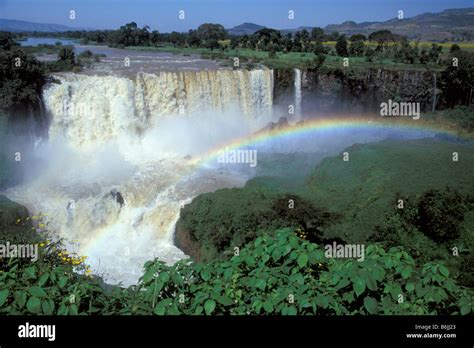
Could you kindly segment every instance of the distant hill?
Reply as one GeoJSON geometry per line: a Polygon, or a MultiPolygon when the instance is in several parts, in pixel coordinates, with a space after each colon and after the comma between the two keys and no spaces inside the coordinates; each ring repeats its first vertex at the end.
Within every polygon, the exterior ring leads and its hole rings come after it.
{"type": "Polygon", "coordinates": [[[252,34],[261,29],[265,28],[265,26],[258,25],[253,23],[244,23],[229,29],[226,29],[230,36],[231,35],[248,35],[252,34]]]}
{"type": "MultiPolygon", "coordinates": [[[[412,39],[429,40],[433,41],[454,40],[474,40],[474,8],[465,8],[463,9],[448,9],[438,13],[425,13],[413,17],[402,19],[395,18],[382,22],[367,22],[357,23],[353,21],[347,21],[340,24],[330,24],[323,29],[328,33],[337,32],[348,35],[360,33],[368,35],[372,32],[383,29],[388,29],[395,33],[400,34],[412,39]]],[[[230,35],[238,35],[251,34],[265,27],[252,23],[244,23],[227,30],[230,35]]],[[[292,29],[279,29],[283,34],[290,33],[305,29],[310,32],[313,27],[306,26],[292,29]]]]}
{"type": "Polygon", "coordinates": [[[357,23],[349,21],[336,25],[329,25],[324,28],[326,32],[330,33],[335,31],[349,35],[358,33],[369,34],[374,31],[382,29],[387,29],[395,33],[403,35],[413,39],[432,40],[436,41],[461,39],[470,40],[474,39],[474,8],[465,8],[463,9],[451,9],[445,10],[439,13],[425,13],[413,17],[402,19],[395,18],[384,22],[369,22],[357,23]]]}
{"type": "Polygon", "coordinates": [[[92,30],[89,28],[77,28],[69,27],[64,25],[44,23],[36,23],[25,21],[5,19],[0,19],[0,31],[21,32],[30,32],[34,31],[41,32],[61,32],[75,30],[92,30]]]}

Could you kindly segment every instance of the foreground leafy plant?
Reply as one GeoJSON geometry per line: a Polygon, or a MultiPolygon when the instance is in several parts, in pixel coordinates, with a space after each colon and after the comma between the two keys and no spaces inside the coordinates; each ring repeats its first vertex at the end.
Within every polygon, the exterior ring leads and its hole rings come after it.
{"type": "Polygon", "coordinates": [[[379,243],[366,246],[364,261],[327,258],[322,247],[299,238],[292,229],[283,229],[275,232],[272,236],[264,235],[249,244],[228,260],[217,260],[204,264],[183,260],[170,267],[158,259],[145,263],[143,275],[137,285],[125,289],[114,285],[110,291],[104,291],[97,279],[86,276],[86,267],[65,262],[58,252],[59,246],[52,242],[42,249],[40,260],[35,263],[18,259],[3,259],[2,270],[0,274],[0,313],[13,314],[65,314],[178,315],[327,315],[379,314],[470,314],[472,310],[472,290],[458,286],[450,276],[449,270],[441,263],[427,263],[419,267],[408,253],[396,246],[386,251],[379,243]]]}

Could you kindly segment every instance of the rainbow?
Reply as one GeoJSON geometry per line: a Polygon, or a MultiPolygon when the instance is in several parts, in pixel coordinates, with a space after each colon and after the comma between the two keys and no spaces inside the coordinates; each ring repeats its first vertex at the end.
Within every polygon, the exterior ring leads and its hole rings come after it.
{"type": "MultiPolygon", "coordinates": [[[[282,127],[277,127],[272,130],[267,130],[261,131],[245,136],[237,138],[214,147],[202,154],[191,158],[188,163],[198,166],[204,165],[216,159],[225,150],[236,150],[240,148],[252,146],[259,146],[270,140],[281,139],[294,136],[319,134],[336,130],[349,130],[354,131],[375,130],[379,129],[383,130],[390,129],[401,131],[407,130],[408,131],[413,130],[423,132],[427,136],[439,133],[449,134],[454,136],[458,135],[457,131],[448,128],[444,128],[439,125],[419,120],[406,120],[391,118],[382,119],[382,120],[372,117],[338,117],[308,120],[294,125],[290,125],[282,127]]],[[[92,249],[99,244],[104,244],[111,233],[115,233],[112,228],[104,228],[98,232],[93,239],[83,246],[82,254],[89,255],[92,249]]]]}
{"type": "Polygon", "coordinates": [[[240,148],[252,146],[258,146],[270,140],[280,139],[314,133],[323,133],[338,130],[352,130],[356,131],[382,129],[389,129],[402,131],[407,130],[426,132],[427,136],[430,134],[442,133],[456,136],[460,136],[458,131],[435,124],[431,122],[425,122],[418,120],[394,118],[385,118],[381,120],[373,117],[360,117],[338,117],[319,119],[313,119],[282,127],[277,127],[273,130],[261,131],[226,142],[212,148],[205,153],[192,159],[191,162],[195,164],[203,164],[208,163],[216,159],[224,150],[236,150],[240,148]]]}

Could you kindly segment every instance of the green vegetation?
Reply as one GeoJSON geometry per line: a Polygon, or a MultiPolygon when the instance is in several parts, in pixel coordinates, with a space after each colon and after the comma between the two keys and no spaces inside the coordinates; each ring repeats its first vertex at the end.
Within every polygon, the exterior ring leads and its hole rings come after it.
{"type": "Polygon", "coordinates": [[[350,314],[460,314],[465,315],[472,312],[471,291],[456,284],[445,265],[441,263],[427,263],[418,267],[413,258],[400,248],[385,249],[376,244],[367,246],[365,262],[327,258],[322,247],[298,237],[288,228],[274,232],[271,236],[263,235],[241,249],[239,253],[224,261],[215,261],[204,264],[183,260],[170,267],[157,260],[146,262],[139,284],[126,289],[111,285],[106,292],[100,285],[100,281],[89,276],[83,258],[67,254],[58,243],[45,242],[40,244],[40,258],[35,264],[20,258],[0,259],[0,314],[40,314],[75,315],[80,314],[165,315],[220,315],[224,314],[243,315],[327,315],[350,314]]]}
{"type": "Polygon", "coordinates": [[[26,54],[21,49],[17,49],[5,51],[0,48],[0,83],[2,87],[0,95],[0,108],[3,110],[11,110],[19,108],[23,109],[30,105],[35,106],[39,105],[39,96],[45,81],[41,64],[33,57],[26,54]]]}
{"type": "MultiPolygon", "coordinates": [[[[474,243],[473,225],[474,207],[472,203],[474,159],[472,145],[433,139],[422,139],[405,141],[389,140],[378,143],[362,145],[357,144],[345,150],[351,155],[347,163],[339,156],[324,159],[303,182],[299,179],[292,183],[292,176],[255,178],[249,181],[243,189],[223,190],[200,196],[183,208],[178,225],[192,236],[196,236],[197,244],[206,250],[222,250],[218,258],[240,243],[234,233],[241,235],[233,226],[242,224],[247,231],[256,231],[251,234],[257,236],[269,231],[261,227],[265,220],[260,214],[275,220],[281,225],[297,228],[318,241],[339,240],[349,243],[365,243],[380,242],[388,247],[401,246],[413,254],[418,262],[444,261],[449,267],[452,273],[464,284],[471,286],[472,272],[462,273],[471,260],[465,255],[453,257],[451,249],[454,245],[462,249],[474,243]],[[306,213],[299,213],[303,221],[291,221],[286,214],[279,212],[280,221],[268,213],[272,197],[285,197],[287,205],[291,197],[295,203],[295,210],[300,203],[306,213]],[[397,209],[397,199],[403,199],[405,203],[404,214],[411,216],[409,220],[404,220],[397,209]],[[228,248],[218,249],[214,244],[220,235],[226,236],[228,248]],[[457,152],[463,163],[453,162],[452,152],[457,152]],[[428,205],[432,197],[437,197],[437,204],[428,205]],[[416,210],[408,214],[413,205],[409,202],[416,202],[416,210]],[[226,202],[232,202],[234,209],[230,209],[226,202]],[[306,207],[319,207],[312,211],[306,207]],[[311,224],[312,218],[319,223],[311,224]],[[320,221],[322,215],[327,216],[320,221]]],[[[297,172],[302,165],[298,158],[294,165],[288,157],[286,164],[288,172],[297,172]]]]}
{"type": "Polygon", "coordinates": [[[474,132],[474,107],[464,106],[458,106],[451,109],[447,109],[439,111],[432,113],[428,113],[424,118],[434,124],[439,125],[441,124],[445,126],[456,130],[460,133],[467,134],[474,132]]]}
{"type": "Polygon", "coordinates": [[[191,239],[199,244],[200,248],[192,253],[200,256],[200,261],[206,261],[225,257],[225,253],[236,247],[240,247],[253,240],[259,235],[285,227],[304,229],[311,241],[321,241],[320,229],[329,224],[336,218],[338,214],[330,214],[323,209],[315,207],[309,202],[295,195],[278,195],[266,188],[249,188],[244,190],[238,189],[227,189],[219,190],[211,194],[206,194],[198,196],[190,207],[183,210],[177,229],[184,228],[184,233],[188,233],[191,239]],[[289,200],[298,202],[293,209],[288,209],[289,200]]]}
{"type": "Polygon", "coordinates": [[[311,200],[317,204],[329,207],[335,212],[342,211],[346,213],[339,223],[329,228],[334,235],[352,241],[364,240],[372,233],[373,227],[383,221],[384,213],[396,208],[392,203],[394,196],[408,197],[413,194],[419,194],[432,189],[444,189],[445,185],[467,194],[473,193],[472,172],[474,168],[474,155],[471,146],[434,139],[423,139],[403,141],[389,140],[377,143],[363,145],[357,144],[345,150],[350,154],[350,160],[346,162],[341,160],[340,156],[324,159],[309,178],[306,186],[302,187],[302,196],[311,200]],[[462,165],[452,160],[452,153],[456,151],[463,160],[462,165]]]}

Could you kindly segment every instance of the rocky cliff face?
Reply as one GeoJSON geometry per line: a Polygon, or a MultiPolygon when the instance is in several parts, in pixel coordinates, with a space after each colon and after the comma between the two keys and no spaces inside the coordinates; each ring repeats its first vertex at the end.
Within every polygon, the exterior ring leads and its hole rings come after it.
{"type": "Polygon", "coordinates": [[[174,237],[174,244],[181,250],[186,254],[190,256],[193,260],[198,261],[202,260],[201,249],[201,245],[200,241],[194,240],[190,233],[179,220],[176,225],[174,237]]]}
{"type": "Polygon", "coordinates": [[[36,233],[32,232],[32,227],[31,220],[27,220],[29,213],[27,208],[10,200],[4,196],[0,195],[0,241],[10,241],[11,243],[25,241],[31,241],[36,237],[36,233]]]}
{"type": "MultiPolygon", "coordinates": [[[[419,102],[422,110],[431,110],[433,101],[434,73],[423,71],[401,71],[377,69],[370,69],[366,72],[357,74],[339,69],[327,72],[317,72],[302,70],[301,78],[302,103],[301,107],[303,115],[312,115],[349,112],[356,113],[379,112],[381,103],[391,99],[395,101],[414,102],[419,102]]],[[[295,85],[295,74],[292,69],[286,70],[275,70],[274,75],[274,106],[282,113],[287,112],[288,106],[294,103],[296,90],[295,85]]]]}

